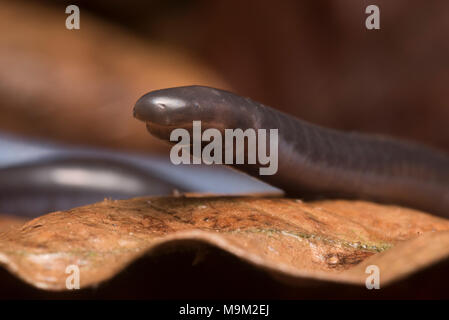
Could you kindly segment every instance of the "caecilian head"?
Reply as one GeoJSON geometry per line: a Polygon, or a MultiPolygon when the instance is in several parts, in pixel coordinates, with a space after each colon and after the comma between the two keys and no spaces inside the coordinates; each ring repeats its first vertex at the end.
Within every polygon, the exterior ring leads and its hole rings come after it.
{"type": "Polygon", "coordinates": [[[150,124],[169,126],[182,126],[194,120],[207,120],[213,118],[213,112],[223,99],[222,95],[223,91],[207,87],[197,86],[188,86],[184,87],[177,87],[153,91],[146,94],[137,101],[134,108],[134,116],[138,119],[150,124]]]}
{"type": "Polygon", "coordinates": [[[200,86],[187,86],[181,87],[169,88],[150,92],[141,97],[136,103],[134,109],[134,117],[142,121],[146,122],[148,130],[161,138],[166,138],[168,130],[181,127],[190,128],[193,121],[198,120],[202,122],[203,128],[210,127],[221,129],[231,127],[240,126],[241,122],[249,117],[241,113],[249,111],[247,108],[248,101],[244,98],[238,96],[226,91],[208,87],[200,86]]]}

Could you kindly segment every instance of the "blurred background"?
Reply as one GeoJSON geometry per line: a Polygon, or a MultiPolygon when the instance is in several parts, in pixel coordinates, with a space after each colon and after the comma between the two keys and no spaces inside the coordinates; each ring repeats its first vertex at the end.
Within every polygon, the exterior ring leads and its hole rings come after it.
{"type": "Polygon", "coordinates": [[[449,2],[436,0],[430,2],[398,0],[348,1],[295,1],[180,0],[122,1],[0,1],[0,166],[6,167],[61,156],[56,150],[70,158],[88,152],[89,156],[110,158],[113,151],[130,167],[127,155],[144,156],[151,172],[168,181],[172,187],[188,191],[215,192],[263,192],[272,189],[237,175],[218,189],[216,181],[229,173],[222,168],[201,169],[207,175],[200,177],[189,168],[181,172],[171,170],[172,166],[168,161],[168,146],[150,136],[143,125],[132,117],[132,106],[141,95],[151,90],[175,86],[197,84],[227,89],[314,123],[342,130],[387,134],[424,143],[449,151],[449,2]],[[365,26],[365,9],[370,3],[380,7],[380,30],[367,30],[365,26]],[[80,9],[80,30],[66,30],[66,6],[76,4],[80,9]]]}
{"type": "Polygon", "coordinates": [[[2,100],[0,129],[70,142],[95,144],[149,151],[148,136],[141,137],[144,128],[128,116],[133,104],[141,94],[157,88],[196,83],[229,89],[312,122],[341,129],[385,133],[416,140],[449,150],[449,90],[449,3],[444,0],[427,2],[403,0],[389,1],[307,1],[285,0],[279,2],[265,0],[257,1],[154,0],[150,1],[79,1],[75,2],[59,1],[27,1],[1,2],[0,89],[2,100]],[[77,3],[81,12],[81,30],[65,29],[65,6],[77,3]],[[381,11],[381,30],[365,29],[365,8],[370,4],[377,4],[381,11]]]}
{"type": "MultiPolygon", "coordinates": [[[[222,167],[175,167],[169,163],[167,146],[151,137],[143,124],[132,118],[132,108],[137,99],[146,92],[165,87],[198,84],[227,89],[314,123],[338,129],[385,134],[421,142],[449,152],[449,2],[442,0],[427,1],[411,0],[334,1],[262,0],[254,1],[220,0],[74,1],[48,0],[0,1],[0,212],[31,216],[102,200],[106,196],[127,197],[150,194],[169,194],[172,190],[227,193],[234,192],[274,192],[272,188],[222,167]],[[380,30],[367,30],[365,8],[372,4],[380,6],[380,30]],[[80,30],[67,30],[65,8],[72,3],[80,8],[80,30]],[[128,181],[114,188],[112,181],[128,181]],[[99,168],[105,171],[98,177],[99,168]]],[[[192,258],[177,255],[138,264],[118,277],[112,285],[81,293],[81,297],[152,297],[266,297],[289,298],[302,296],[335,297],[335,292],[347,297],[342,289],[300,292],[295,288],[280,287],[258,271],[239,264],[235,267],[235,258],[210,259],[199,268],[190,268],[192,258]],[[125,284],[141,284],[144,273],[149,279],[139,290],[122,290],[125,284]],[[226,268],[225,277],[216,277],[211,270],[226,268]]],[[[417,293],[427,298],[447,292],[442,276],[448,274],[447,265],[439,267],[435,281],[423,274],[415,282],[401,283],[383,294],[388,298],[417,293]]],[[[17,284],[0,269],[0,277],[11,282],[0,294],[6,297],[44,297],[44,292],[17,284]]],[[[350,297],[371,297],[366,290],[355,294],[351,291],[350,297]]]]}

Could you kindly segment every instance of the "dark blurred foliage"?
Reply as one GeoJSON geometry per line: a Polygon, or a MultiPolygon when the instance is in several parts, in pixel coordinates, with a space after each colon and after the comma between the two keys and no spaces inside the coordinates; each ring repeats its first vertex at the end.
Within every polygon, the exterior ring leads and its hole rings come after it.
{"type": "MultiPolygon", "coordinates": [[[[200,58],[218,71],[237,92],[315,123],[342,129],[391,134],[428,143],[449,150],[449,92],[447,88],[449,81],[449,2],[442,0],[424,2],[416,0],[328,1],[298,1],[294,0],[272,1],[205,0],[185,1],[174,0],[132,1],[84,1],[76,1],[80,8],[126,28],[144,38],[179,48],[200,58]],[[365,25],[365,7],[371,4],[379,5],[381,13],[381,30],[366,30],[365,25]]],[[[62,5],[60,1],[46,1],[50,5],[62,5]]]]}

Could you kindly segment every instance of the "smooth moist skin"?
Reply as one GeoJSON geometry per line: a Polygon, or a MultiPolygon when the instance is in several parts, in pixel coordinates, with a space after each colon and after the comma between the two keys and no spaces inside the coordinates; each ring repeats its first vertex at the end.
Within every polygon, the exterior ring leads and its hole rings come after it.
{"type": "Polygon", "coordinates": [[[145,122],[150,133],[169,142],[170,132],[176,128],[184,128],[191,131],[193,120],[201,120],[202,128],[233,129],[278,129],[279,134],[278,157],[278,172],[273,175],[259,175],[258,168],[260,164],[251,165],[245,164],[232,166],[284,190],[290,197],[337,197],[363,199],[412,207],[443,216],[449,217],[449,155],[442,152],[419,144],[393,139],[389,137],[333,130],[308,123],[251,100],[226,91],[200,86],[187,86],[153,91],[141,97],[134,106],[134,116],[145,122]]]}

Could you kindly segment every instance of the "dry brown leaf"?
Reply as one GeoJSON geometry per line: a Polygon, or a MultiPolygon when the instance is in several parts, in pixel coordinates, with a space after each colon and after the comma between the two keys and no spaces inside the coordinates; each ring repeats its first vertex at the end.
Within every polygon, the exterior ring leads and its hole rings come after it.
{"type": "Polygon", "coordinates": [[[306,203],[296,199],[261,197],[182,197],[157,197],[115,201],[109,200],[99,203],[62,212],[51,213],[35,219],[18,228],[0,232],[0,261],[8,270],[36,287],[52,290],[64,290],[67,276],[65,270],[68,265],[77,264],[81,272],[81,288],[92,286],[109,279],[141,256],[152,253],[159,245],[176,240],[191,240],[202,241],[222,249],[281,278],[294,279],[298,286],[307,278],[363,285],[366,279],[365,266],[376,264],[381,270],[383,286],[449,256],[449,221],[410,209],[358,201],[323,201],[306,203]]]}
{"type": "Polygon", "coordinates": [[[0,215],[0,233],[5,232],[11,229],[17,228],[24,224],[26,221],[26,219],[18,217],[6,215],[0,215]]]}

